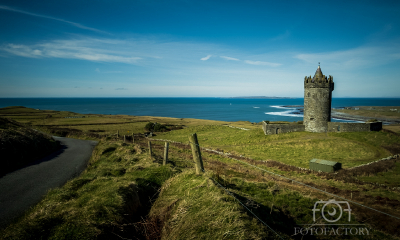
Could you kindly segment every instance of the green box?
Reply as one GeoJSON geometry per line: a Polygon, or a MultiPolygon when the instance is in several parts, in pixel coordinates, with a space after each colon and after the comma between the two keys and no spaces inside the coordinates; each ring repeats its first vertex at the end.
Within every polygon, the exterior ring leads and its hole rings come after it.
{"type": "Polygon", "coordinates": [[[330,172],[334,172],[342,168],[342,164],[338,162],[331,161],[319,159],[312,159],[311,161],[310,159],[309,168],[312,170],[317,171],[330,172]]]}

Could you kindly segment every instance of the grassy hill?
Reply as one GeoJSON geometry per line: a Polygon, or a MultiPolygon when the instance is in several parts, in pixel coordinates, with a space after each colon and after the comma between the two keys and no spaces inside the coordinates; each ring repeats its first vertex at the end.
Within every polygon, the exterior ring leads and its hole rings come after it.
{"type": "MultiPolygon", "coordinates": [[[[9,239],[216,239],[280,239],[329,239],[400,239],[400,222],[396,219],[356,204],[362,204],[371,208],[400,217],[400,161],[396,159],[382,161],[355,168],[349,168],[374,161],[400,152],[398,145],[400,136],[389,132],[343,133],[336,134],[296,133],[268,136],[263,135],[260,125],[248,122],[227,122],[191,119],[178,119],[174,118],[72,114],[81,118],[67,118],[73,113],[53,112],[47,119],[45,111],[22,113],[16,108],[5,113],[10,117],[15,116],[19,121],[27,122],[44,131],[61,131],[66,136],[88,139],[95,138],[100,141],[94,152],[88,167],[82,175],[70,181],[64,187],[51,190],[44,199],[13,224],[0,231],[0,238],[9,239]],[[361,224],[369,229],[369,235],[345,236],[319,235],[309,236],[295,235],[294,229],[305,224],[320,224],[324,227],[330,227],[321,217],[314,222],[312,211],[315,201],[334,198],[323,191],[351,200],[351,224],[361,224]],[[338,160],[344,164],[345,169],[335,173],[314,172],[299,167],[307,168],[307,161],[313,157],[338,160]],[[205,173],[201,175],[195,175],[191,150],[188,144],[188,135],[197,132],[200,145],[208,149],[202,149],[205,173]],[[145,127],[148,122],[159,122],[172,131],[158,132],[154,138],[144,138],[145,127]],[[148,154],[148,140],[170,139],[169,163],[163,167],[162,161],[164,141],[152,141],[153,155],[148,154]],[[134,133],[134,144],[131,138],[134,133]],[[122,135],[126,135],[125,143],[122,135]]],[[[347,224],[347,220],[343,218],[335,224],[347,224]]]]}
{"type": "Polygon", "coordinates": [[[48,136],[25,126],[13,120],[5,118],[0,118],[0,154],[1,158],[0,163],[0,176],[19,168],[25,165],[58,149],[59,145],[55,140],[48,136]]]}

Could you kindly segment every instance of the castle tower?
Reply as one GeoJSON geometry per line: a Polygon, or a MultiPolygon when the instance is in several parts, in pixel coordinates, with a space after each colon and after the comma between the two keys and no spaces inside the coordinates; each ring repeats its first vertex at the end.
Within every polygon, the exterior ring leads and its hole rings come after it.
{"type": "Polygon", "coordinates": [[[328,129],[328,124],[331,120],[331,110],[332,92],[334,88],[333,76],[326,77],[322,72],[319,65],[313,78],[306,76],[304,80],[304,120],[305,130],[309,132],[326,132],[328,129]]]}

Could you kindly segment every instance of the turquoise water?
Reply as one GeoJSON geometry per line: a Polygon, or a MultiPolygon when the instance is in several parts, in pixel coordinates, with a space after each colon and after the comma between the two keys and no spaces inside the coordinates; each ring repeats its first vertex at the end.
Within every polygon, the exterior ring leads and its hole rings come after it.
{"type": "MultiPolygon", "coordinates": [[[[228,121],[242,121],[259,122],[264,120],[277,121],[300,121],[303,117],[302,113],[295,108],[281,107],[291,105],[303,105],[303,98],[289,99],[239,99],[217,98],[0,98],[0,107],[13,106],[23,106],[38,109],[70,111],[85,114],[122,114],[140,116],[160,116],[165,117],[188,118],[206,119],[228,121]]],[[[400,106],[400,98],[336,98],[332,100],[332,107],[335,108],[351,106],[400,106]]]]}

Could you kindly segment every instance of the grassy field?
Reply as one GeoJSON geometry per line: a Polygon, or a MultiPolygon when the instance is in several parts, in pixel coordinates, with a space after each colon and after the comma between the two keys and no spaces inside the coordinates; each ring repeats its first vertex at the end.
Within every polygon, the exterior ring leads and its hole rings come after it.
{"type": "Polygon", "coordinates": [[[197,126],[159,134],[156,138],[166,139],[181,142],[187,142],[187,136],[191,133],[196,132],[202,147],[206,147],[223,150],[237,155],[241,155],[258,160],[266,160],[270,159],[280,161],[292,165],[307,168],[310,160],[314,158],[331,160],[341,162],[344,168],[352,167],[385,157],[392,155],[389,151],[383,148],[400,142],[400,137],[388,133],[378,132],[354,133],[317,133],[299,132],[287,134],[265,136],[262,129],[255,129],[247,131],[238,129],[221,126],[197,126]]]}
{"type": "Polygon", "coordinates": [[[340,112],[345,113],[352,115],[364,116],[365,117],[378,118],[399,119],[400,117],[400,106],[392,106],[388,107],[376,106],[357,106],[353,108],[358,108],[358,110],[352,109],[335,109],[336,112],[340,112]]]}
{"type": "MultiPolygon", "coordinates": [[[[277,239],[277,234],[285,239],[300,239],[302,236],[293,236],[293,229],[300,224],[312,223],[311,210],[315,201],[326,196],[273,178],[256,170],[237,163],[227,158],[215,157],[211,154],[204,153],[204,157],[206,173],[199,176],[194,173],[193,164],[190,160],[190,149],[172,145],[170,149],[170,162],[165,166],[161,165],[162,143],[154,142],[154,154],[150,159],[146,147],[147,139],[138,139],[136,144],[125,143],[120,140],[102,140],[96,148],[88,167],[82,175],[70,181],[62,187],[51,190],[41,202],[30,210],[22,218],[0,231],[1,239],[119,239],[123,238],[146,239],[277,239]],[[272,228],[274,232],[257,220],[247,209],[249,209],[272,228]],[[220,185],[228,189],[235,197],[228,195],[220,185]],[[246,210],[238,200],[245,204],[246,210]]],[[[393,239],[383,230],[374,230],[383,226],[371,223],[371,236],[366,236],[360,239],[373,239],[377,237],[388,239],[393,239]]],[[[363,222],[363,217],[358,209],[354,209],[352,224],[363,222]]],[[[321,236],[316,239],[333,239],[321,236]]],[[[394,232],[391,227],[385,231],[394,232]]]]}
{"type": "Polygon", "coordinates": [[[383,126],[384,130],[385,129],[392,131],[396,133],[400,133],[400,124],[391,124],[393,125],[383,126]]]}
{"type": "MultiPolygon", "coordinates": [[[[248,122],[226,122],[205,120],[150,117],[98,115],[92,116],[74,114],[86,118],[63,118],[74,113],[52,112],[49,118],[46,111],[9,107],[3,115],[28,124],[49,133],[55,129],[64,129],[66,136],[100,141],[85,172],[62,187],[50,191],[42,201],[14,223],[0,231],[0,239],[205,239],[277,239],[277,235],[258,220],[252,213],[259,217],[279,235],[285,239],[303,239],[302,235],[294,235],[294,228],[304,224],[325,223],[320,219],[313,223],[312,210],[314,203],[321,199],[332,199],[332,196],[312,188],[289,181],[271,172],[384,212],[400,217],[400,161],[396,159],[368,165],[352,170],[347,168],[380,159],[399,152],[400,136],[387,132],[341,133],[320,134],[303,132],[265,136],[259,125],[248,122]],[[200,146],[230,153],[241,162],[213,152],[202,151],[205,174],[195,176],[190,147],[184,144],[170,143],[170,161],[166,166],[162,165],[163,141],[153,141],[153,155],[149,157],[147,144],[149,139],[143,137],[144,127],[148,122],[159,122],[174,130],[166,132],[157,132],[154,139],[166,139],[188,144],[188,134],[197,133],[200,146]],[[308,167],[308,160],[318,158],[341,161],[346,169],[335,174],[311,172],[297,167],[308,167]],[[122,141],[122,135],[129,135],[135,133],[135,143],[122,141]],[[228,194],[220,185],[227,189],[235,198],[228,194]],[[244,163],[256,165],[257,169],[244,163]],[[120,138],[114,135],[119,130],[120,138]],[[250,129],[243,130],[229,126],[250,129]]],[[[400,235],[400,221],[382,214],[351,203],[352,213],[351,224],[366,224],[372,235],[364,236],[314,236],[314,239],[398,239],[400,235]]]]}

